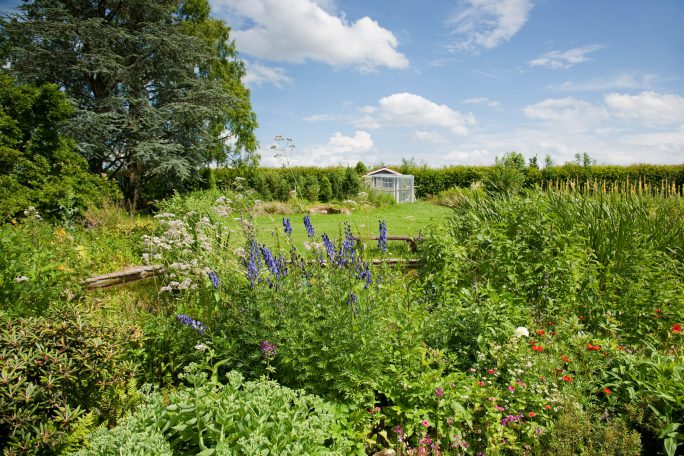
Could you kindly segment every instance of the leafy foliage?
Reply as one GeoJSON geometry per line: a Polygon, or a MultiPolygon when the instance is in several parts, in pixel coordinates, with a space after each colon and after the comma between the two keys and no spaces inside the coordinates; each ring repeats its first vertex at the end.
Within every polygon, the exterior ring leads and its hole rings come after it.
{"type": "Polygon", "coordinates": [[[89,317],[71,309],[52,312],[49,316],[13,319],[3,316],[0,334],[0,448],[7,454],[42,454],[63,451],[79,442],[73,437],[83,435],[88,423],[94,424],[93,418],[83,414],[93,411],[100,421],[113,422],[125,408],[120,392],[125,391],[133,373],[132,367],[123,361],[125,337],[121,330],[92,322],[89,317]]]}
{"type": "Polygon", "coordinates": [[[86,162],[74,151],[73,143],[59,134],[59,127],[72,116],[73,109],[57,86],[48,84],[37,88],[26,85],[20,85],[3,72],[0,76],[0,216],[5,222],[19,217],[30,207],[34,207],[43,217],[53,220],[69,221],[83,215],[88,206],[96,204],[101,199],[117,195],[105,179],[88,174],[86,162]]]}
{"type": "Polygon", "coordinates": [[[157,393],[148,394],[144,405],[132,416],[113,430],[101,430],[94,434],[89,445],[90,449],[81,451],[80,455],[119,454],[120,449],[136,450],[137,454],[181,454],[253,455],[258,454],[298,455],[307,454],[346,454],[346,442],[337,434],[343,419],[333,406],[316,397],[282,387],[275,383],[264,379],[246,382],[238,372],[229,372],[226,383],[219,383],[217,379],[209,380],[206,374],[191,366],[184,377],[191,385],[179,389],[167,397],[157,393]]]}
{"type": "Polygon", "coordinates": [[[249,93],[240,82],[245,69],[236,59],[235,45],[226,42],[229,30],[221,21],[209,18],[208,2],[204,0],[166,0],[152,3],[142,0],[106,2],[35,0],[21,4],[19,13],[3,20],[2,28],[12,72],[30,83],[57,83],[78,107],[69,129],[93,173],[107,172],[118,177],[129,205],[136,207],[143,196],[158,197],[197,179],[200,167],[213,159],[226,157],[226,151],[219,135],[226,127],[239,138],[235,148],[255,149],[252,131],[256,123],[249,102],[249,93]]]}

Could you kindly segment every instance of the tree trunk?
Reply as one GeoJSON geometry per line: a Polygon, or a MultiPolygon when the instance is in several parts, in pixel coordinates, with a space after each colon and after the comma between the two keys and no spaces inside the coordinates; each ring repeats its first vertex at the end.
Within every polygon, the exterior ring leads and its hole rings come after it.
{"type": "Polygon", "coordinates": [[[128,164],[126,171],[125,181],[123,185],[124,189],[124,194],[126,201],[126,205],[131,213],[135,213],[140,202],[141,177],[142,169],[137,161],[134,160],[128,164]]]}

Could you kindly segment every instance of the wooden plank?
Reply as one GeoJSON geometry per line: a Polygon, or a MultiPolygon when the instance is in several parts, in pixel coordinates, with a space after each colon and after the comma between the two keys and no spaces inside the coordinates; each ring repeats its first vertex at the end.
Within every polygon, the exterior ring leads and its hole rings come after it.
{"type": "Polygon", "coordinates": [[[125,270],[96,276],[84,280],[83,284],[86,289],[98,289],[111,287],[145,279],[150,278],[163,273],[165,269],[163,265],[147,265],[145,266],[139,266],[125,269],[125,270]]]}

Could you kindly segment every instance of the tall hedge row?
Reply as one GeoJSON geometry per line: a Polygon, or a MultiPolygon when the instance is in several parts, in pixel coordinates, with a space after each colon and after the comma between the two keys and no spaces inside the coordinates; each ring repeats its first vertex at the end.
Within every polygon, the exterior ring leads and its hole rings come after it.
{"type": "MultiPolygon", "coordinates": [[[[237,169],[221,168],[213,170],[213,177],[218,188],[234,188],[236,177],[244,178],[244,185],[254,189],[265,199],[285,200],[296,183],[300,195],[311,195],[323,188],[327,188],[327,184],[323,184],[324,176],[330,182],[331,199],[344,199],[352,196],[359,190],[350,183],[359,177],[355,169],[339,167],[296,167],[294,168],[281,168],[237,169]]],[[[579,186],[596,183],[608,186],[615,184],[640,183],[656,186],[666,183],[670,186],[674,185],[681,194],[684,183],[684,165],[652,165],[644,164],[625,166],[602,165],[584,166],[573,164],[548,167],[541,170],[528,167],[526,185],[530,187],[538,185],[544,188],[560,183],[570,181],[579,186]]],[[[418,198],[426,197],[454,187],[468,187],[475,182],[486,180],[493,166],[456,166],[437,168],[403,166],[393,168],[405,174],[415,175],[415,191],[418,198]]]]}

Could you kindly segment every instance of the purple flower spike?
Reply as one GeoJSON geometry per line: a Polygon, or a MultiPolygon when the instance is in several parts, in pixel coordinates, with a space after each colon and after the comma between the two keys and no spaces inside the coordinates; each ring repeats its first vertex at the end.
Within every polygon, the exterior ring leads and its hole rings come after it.
{"type": "Polygon", "coordinates": [[[293,231],[293,227],[291,226],[290,219],[288,218],[283,218],[283,225],[285,233],[289,236],[293,231]]]}
{"type": "Polygon", "coordinates": [[[311,237],[310,238],[315,236],[315,230],[311,223],[311,220],[309,215],[305,215],[303,219],[304,225],[307,231],[308,237],[311,237]]]}
{"type": "Polygon", "coordinates": [[[218,288],[220,283],[220,279],[215,271],[209,271],[207,274],[214,288],[218,288]]]}
{"type": "Polygon", "coordinates": [[[387,229],[386,222],[384,221],[380,221],[379,224],[379,230],[378,247],[381,251],[382,253],[386,253],[387,249],[387,229]]]}

